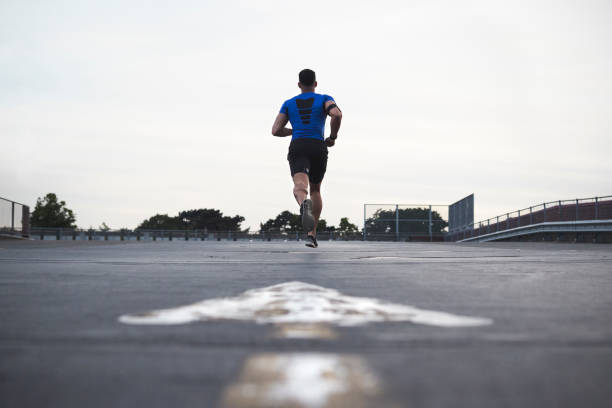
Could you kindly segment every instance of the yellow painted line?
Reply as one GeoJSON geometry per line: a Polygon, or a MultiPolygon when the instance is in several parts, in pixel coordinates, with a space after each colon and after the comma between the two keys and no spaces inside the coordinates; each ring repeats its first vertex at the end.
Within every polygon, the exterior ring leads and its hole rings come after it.
{"type": "Polygon", "coordinates": [[[380,382],[361,357],[353,355],[341,355],[330,353],[264,353],[254,355],[247,359],[236,382],[226,387],[222,395],[220,408],[338,408],[342,407],[359,408],[373,407],[388,408],[397,406],[383,402],[383,395],[380,382]]]}
{"type": "Polygon", "coordinates": [[[324,324],[277,324],[274,333],[274,337],[279,338],[287,338],[318,339],[332,340],[338,338],[338,334],[331,326],[324,324]]]}

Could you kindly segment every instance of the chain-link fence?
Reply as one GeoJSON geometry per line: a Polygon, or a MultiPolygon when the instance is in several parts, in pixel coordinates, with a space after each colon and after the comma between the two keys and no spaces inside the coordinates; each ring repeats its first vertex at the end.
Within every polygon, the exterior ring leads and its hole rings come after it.
{"type": "Polygon", "coordinates": [[[447,231],[448,221],[448,205],[412,204],[364,204],[364,218],[362,235],[364,240],[375,241],[443,241],[447,231]]]}
{"type": "Polygon", "coordinates": [[[27,237],[29,234],[29,207],[23,204],[4,198],[0,197],[0,234],[4,235],[19,236],[27,237]]]}

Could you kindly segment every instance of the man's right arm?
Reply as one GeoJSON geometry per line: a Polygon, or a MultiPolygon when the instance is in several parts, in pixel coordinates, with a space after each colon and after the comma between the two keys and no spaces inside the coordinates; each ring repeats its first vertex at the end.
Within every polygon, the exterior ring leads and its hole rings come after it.
{"type": "Polygon", "coordinates": [[[285,127],[288,122],[288,116],[284,113],[279,113],[276,118],[272,128],[272,135],[280,137],[291,136],[292,134],[292,129],[285,127]]]}

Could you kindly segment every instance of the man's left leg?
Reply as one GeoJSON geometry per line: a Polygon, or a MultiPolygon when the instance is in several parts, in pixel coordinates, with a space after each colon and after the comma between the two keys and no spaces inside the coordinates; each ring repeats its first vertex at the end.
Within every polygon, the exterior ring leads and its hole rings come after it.
{"type": "Polygon", "coordinates": [[[307,234],[309,235],[316,236],[318,221],[320,217],[322,210],[322,199],[320,191],[321,182],[315,184],[310,182],[310,197],[313,204],[312,207],[312,213],[315,221],[314,225],[314,229],[307,234]]]}
{"type": "Polygon", "coordinates": [[[293,175],[293,180],[294,184],[293,193],[297,203],[301,206],[304,200],[308,198],[308,190],[307,190],[309,182],[308,174],[302,172],[298,172],[293,175]]]}
{"type": "Polygon", "coordinates": [[[293,179],[294,183],[294,187],[293,191],[295,199],[300,206],[300,213],[303,229],[308,232],[314,226],[316,229],[316,221],[312,213],[312,206],[313,208],[312,200],[308,199],[308,189],[309,179],[308,174],[302,172],[294,173],[293,179]]]}

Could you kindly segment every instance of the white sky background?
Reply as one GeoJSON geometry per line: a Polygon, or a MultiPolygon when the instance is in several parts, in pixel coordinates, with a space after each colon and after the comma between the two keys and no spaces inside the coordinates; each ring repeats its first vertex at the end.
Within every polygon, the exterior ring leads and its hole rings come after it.
{"type": "Polygon", "coordinates": [[[297,212],[286,156],[289,138],[275,138],[269,131],[282,102],[298,93],[297,72],[306,67],[316,70],[320,92],[334,96],[344,115],[337,145],[330,150],[328,170],[323,186],[324,208],[322,217],[335,226],[343,215],[361,226],[364,202],[451,203],[474,192],[477,220],[545,201],[612,194],[612,78],[612,4],[608,1],[402,1],[398,2],[180,1],[0,1],[0,8],[0,195],[34,206],[36,198],[53,191],[76,212],[79,227],[97,226],[104,221],[113,228],[133,227],[156,212],[176,215],[180,209],[217,208],[227,215],[241,214],[252,229],[286,209],[297,212]]]}

